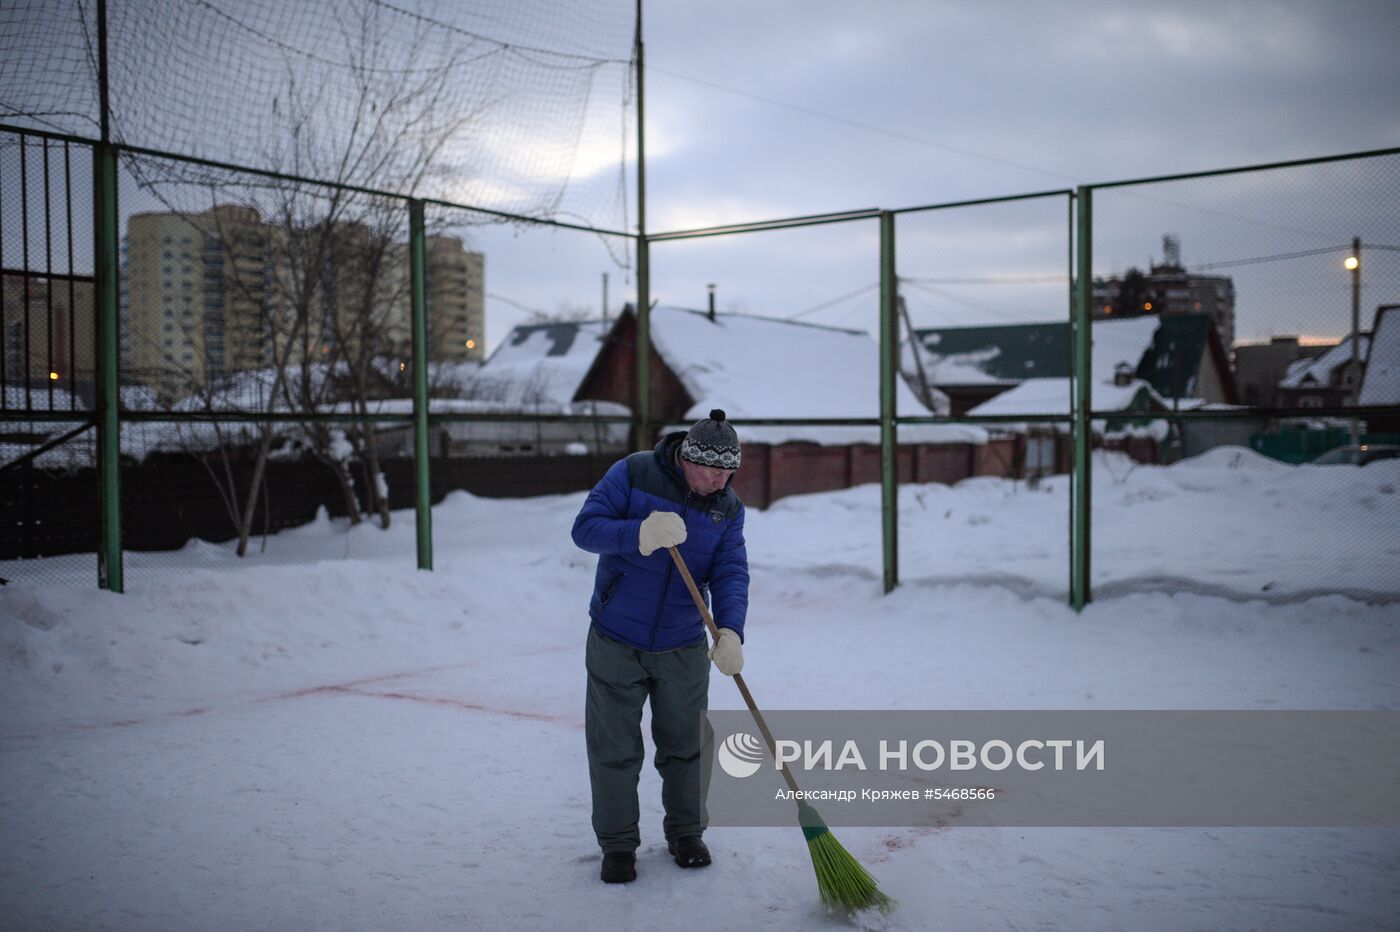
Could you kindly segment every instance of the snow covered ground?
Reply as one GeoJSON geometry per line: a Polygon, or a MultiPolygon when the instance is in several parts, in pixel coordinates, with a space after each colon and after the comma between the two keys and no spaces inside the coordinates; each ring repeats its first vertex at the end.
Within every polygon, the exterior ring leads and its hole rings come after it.
{"type": "MultiPolygon", "coordinates": [[[[713,867],[681,872],[665,857],[657,774],[644,768],[638,882],[617,888],[598,883],[582,736],[582,652],[593,561],[567,538],[581,495],[499,502],[456,493],[435,509],[436,572],[414,570],[412,514],[400,514],[390,532],[323,521],[272,539],[268,554],[239,564],[224,545],[195,544],[176,554],[127,554],[128,595],[95,591],[90,557],[45,561],[43,586],[10,564],[0,602],[0,927],[121,929],[520,928],[803,929],[845,926],[822,912],[798,829],[712,829],[713,867]]],[[[1034,489],[991,478],[901,489],[902,588],[881,596],[878,487],[794,498],[748,516],[753,588],[745,674],[760,704],[773,708],[1400,708],[1400,462],[1357,467],[1286,467],[1233,448],[1163,469],[1101,459],[1094,493],[1096,601],[1078,616],[1064,604],[1067,500],[1063,476],[1034,489]]],[[[1400,907],[1400,829],[989,829],[951,827],[937,830],[837,829],[838,837],[901,903],[891,916],[857,916],[855,924],[887,929],[1394,928],[1400,907]]],[[[731,682],[714,673],[712,706],[743,708],[731,682]]]]}

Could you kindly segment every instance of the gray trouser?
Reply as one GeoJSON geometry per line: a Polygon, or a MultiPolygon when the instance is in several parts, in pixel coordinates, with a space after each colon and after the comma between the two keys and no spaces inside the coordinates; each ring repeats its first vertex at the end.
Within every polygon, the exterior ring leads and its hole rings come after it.
{"type": "Polygon", "coordinates": [[[640,845],[637,786],[644,755],[641,721],[643,703],[650,697],[656,767],[663,780],[664,831],[667,840],[703,833],[707,823],[702,794],[702,771],[710,761],[713,732],[703,714],[707,708],[710,663],[704,639],[688,647],[655,653],[639,650],[600,634],[591,624],[586,646],[587,687],[585,725],[592,796],[592,825],[603,852],[632,852],[640,845]]]}

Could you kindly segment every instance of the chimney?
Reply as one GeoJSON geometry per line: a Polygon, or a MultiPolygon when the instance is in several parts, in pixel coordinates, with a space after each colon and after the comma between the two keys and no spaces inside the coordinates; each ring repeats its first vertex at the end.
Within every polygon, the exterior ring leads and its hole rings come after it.
{"type": "Polygon", "coordinates": [[[708,313],[709,319],[713,322],[716,316],[715,295],[716,284],[710,283],[706,285],[708,292],[708,313]]]}
{"type": "Polygon", "coordinates": [[[1114,368],[1114,375],[1113,384],[1116,386],[1124,386],[1129,384],[1135,379],[1135,368],[1125,361],[1119,361],[1114,368]]]}

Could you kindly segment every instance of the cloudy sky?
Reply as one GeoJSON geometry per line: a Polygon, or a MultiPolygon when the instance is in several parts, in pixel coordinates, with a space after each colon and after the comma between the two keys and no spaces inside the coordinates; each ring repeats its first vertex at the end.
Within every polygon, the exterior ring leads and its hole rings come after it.
{"type": "Polygon", "coordinates": [[[802,2],[655,4],[647,8],[648,130],[656,227],[667,227],[873,205],[887,207],[1399,145],[1400,8],[1392,2],[1056,2],[884,2],[859,4],[802,2]],[[886,130],[876,132],[718,90],[674,75],[680,74],[886,130]]]}
{"type": "MultiPolygon", "coordinates": [[[[1212,2],[832,2],[828,0],[670,0],[645,7],[648,227],[651,232],[862,208],[897,208],[1066,188],[1081,184],[1400,146],[1400,6],[1392,0],[1216,0],[1212,2]]],[[[1367,247],[1400,246],[1400,155],[1283,171],[1101,191],[1095,197],[1094,271],[1102,276],[1161,260],[1163,235],[1176,234],[1187,267],[1234,278],[1239,337],[1338,336],[1349,326],[1351,282],[1340,263],[1352,236],[1363,241],[1363,326],[1377,304],[1400,302],[1400,251],[1367,247]]],[[[442,3],[433,8],[473,43],[438,117],[476,106],[485,114],[527,114],[521,132],[457,134],[456,165],[467,166],[451,200],[498,206],[571,177],[555,216],[615,228],[636,224],[636,188],[620,189],[628,129],[623,120],[631,2],[577,0],[571,3],[442,3]],[[586,90],[590,119],[575,136],[558,117],[586,90]],[[554,51],[598,58],[585,84],[554,51]]],[[[156,147],[196,152],[213,138],[243,165],[272,151],[263,131],[288,105],[280,83],[287,60],[307,64],[325,103],[348,85],[327,62],[345,44],[334,15],[309,14],[314,2],[277,10],[238,3],[174,4],[113,4],[114,94],[125,105],[124,128],[147,121],[156,147]]],[[[1068,199],[1061,194],[1033,201],[901,215],[897,225],[898,267],[912,319],[921,326],[1060,319],[1067,313],[1068,199]]],[[[877,225],[865,221],[810,229],[654,244],[652,295],[664,303],[700,307],[714,282],[719,308],[872,330],[876,327],[877,225]]],[[[489,347],[534,314],[599,312],[605,272],[612,312],[635,294],[628,241],[552,229],[482,226],[479,217],[456,215],[442,220],[486,256],[489,347]]],[[[93,94],[73,78],[85,54],[68,3],[32,0],[0,12],[13,46],[0,66],[6,100],[33,95],[39,110],[91,109],[93,94]],[[62,33],[71,49],[48,47],[62,33]]],[[[156,209],[132,189],[122,210],[156,209]]],[[[368,8],[401,16],[401,5],[378,2],[368,8]]],[[[66,131],[92,134],[81,120],[66,131]]]]}
{"type": "MultiPolygon", "coordinates": [[[[893,208],[1072,187],[1081,184],[1400,146],[1400,5],[1383,2],[949,3],[719,2],[652,4],[646,8],[648,225],[651,232],[869,207],[893,208]]],[[[1400,245],[1400,156],[1357,163],[1101,192],[1096,202],[1095,266],[1100,275],[1160,260],[1162,234],[1178,235],[1185,264],[1236,279],[1240,338],[1259,339],[1275,334],[1338,335],[1350,318],[1350,284],[1339,250],[1354,236],[1379,244],[1400,245]],[[1334,248],[1339,251],[1263,262],[1257,259],[1334,248]]],[[[1062,197],[1014,205],[903,215],[898,225],[899,269],[916,326],[1049,319],[1066,313],[1067,205],[1062,197]]],[[[716,283],[719,308],[873,329],[878,249],[876,225],[866,221],[809,230],[654,244],[653,296],[664,302],[703,307],[706,283],[716,283]]],[[[600,304],[584,258],[551,237],[567,290],[501,256],[488,290],[533,308],[600,304]]],[[[1367,252],[1362,306],[1400,301],[1400,252],[1367,252]]],[[[498,300],[492,304],[492,341],[524,313],[498,300]]],[[[610,273],[612,303],[622,298],[624,271],[610,273]]]]}

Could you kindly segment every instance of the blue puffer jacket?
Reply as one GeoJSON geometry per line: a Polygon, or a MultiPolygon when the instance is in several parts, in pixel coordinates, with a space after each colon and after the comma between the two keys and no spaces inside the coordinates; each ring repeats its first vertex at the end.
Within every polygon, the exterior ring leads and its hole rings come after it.
{"type": "Polygon", "coordinates": [[[578,547],[600,555],[589,612],[593,623],[608,636],[646,651],[662,651],[687,646],[706,636],[703,620],[668,552],[662,548],[645,557],[638,551],[641,521],[657,509],[679,513],[686,523],[687,539],[678,549],[702,593],[706,595],[717,625],[734,629],[742,639],[747,606],[749,577],[743,532],[744,506],[730,486],[702,499],[690,490],[674,458],[685,432],[675,432],[664,437],[652,452],[637,452],[614,464],[588,496],[572,527],[572,539],[578,547]]]}

